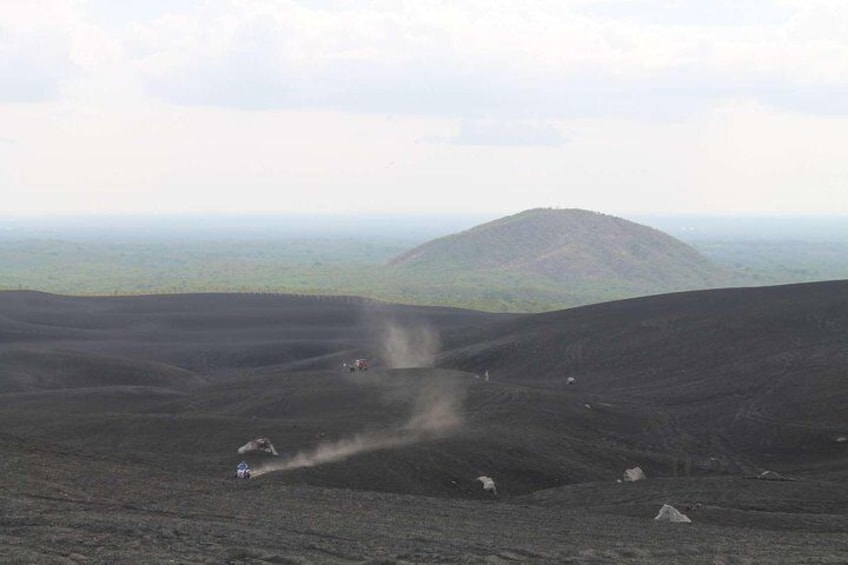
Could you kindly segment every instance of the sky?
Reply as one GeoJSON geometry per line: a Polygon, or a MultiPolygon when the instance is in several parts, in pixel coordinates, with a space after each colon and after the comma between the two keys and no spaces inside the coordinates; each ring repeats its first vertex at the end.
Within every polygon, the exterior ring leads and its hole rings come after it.
{"type": "Polygon", "coordinates": [[[843,215],[848,207],[848,2],[833,0],[153,0],[0,0],[0,215],[69,214],[276,213],[509,214],[536,207],[581,208],[612,214],[684,214],[843,215]]]}

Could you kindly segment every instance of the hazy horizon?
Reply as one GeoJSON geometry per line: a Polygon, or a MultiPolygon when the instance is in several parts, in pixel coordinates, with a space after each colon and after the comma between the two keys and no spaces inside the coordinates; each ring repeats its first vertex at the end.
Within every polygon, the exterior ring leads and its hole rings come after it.
{"type": "MultiPolygon", "coordinates": [[[[401,240],[422,241],[455,233],[504,217],[490,214],[454,213],[315,214],[301,213],[228,214],[224,213],[122,214],[95,214],[29,215],[0,215],[0,239],[55,237],[69,239],[89,239],[107,237],[127,237],[133,239],[161,239],[179,237],[190,239],[256,239],[328,237],[349,238],[390,238],[401,240]]],[[[685,241],[696,241],[700,239],[848,241],[848,216],[836,214],[726,214],[644,214],[620,215],[592,210],[658,229],[685,241]]]]}
{"type": "Polygon", "coordinates": [[[848,137],[848,3],[826,0],[684,1],[638,0],[530,0],[506,4],[477,0],[399,2],[338,0],[192,0],[123,3],[101,0],[34,0],[0,3],[0,215],[229,213],[322,214],[424,214],[473,212],[493,219],[536,207],[581,208],[628,218],[644,214],[848,214],[848,163],[843,156],[848,137]]]}

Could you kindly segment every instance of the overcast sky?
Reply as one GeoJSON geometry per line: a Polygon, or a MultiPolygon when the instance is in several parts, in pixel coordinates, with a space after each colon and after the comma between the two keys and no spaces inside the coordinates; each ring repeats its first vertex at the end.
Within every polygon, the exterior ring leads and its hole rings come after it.
{"type": "Polygon", "coordinates": [[[836,0],[143,0],[0,0],[0,214],[229,212],[424,213],[439,212],[509,214],[536,207],[584,208],[619,215],[653,213],[848,214],[848,1],[836,0]]]}

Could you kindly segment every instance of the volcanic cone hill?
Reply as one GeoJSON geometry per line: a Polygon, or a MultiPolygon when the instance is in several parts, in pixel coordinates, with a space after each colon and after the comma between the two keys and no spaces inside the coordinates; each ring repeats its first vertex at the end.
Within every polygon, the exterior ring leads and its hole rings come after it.
{"type": "Polygon", "coordinates": [[[469,230],[428,242],[401,255],[389,262],[391,267],[422,272],[439,272],[456,276],[481,271],[495,271],[507,275],[518,273],[525,277],[567,285],[597,284],[646,293],[713,287],[728,282],[729,275],[693,248],[658,230],[609,215],[577,209],[534,209],[477,226],[469,230]]]}

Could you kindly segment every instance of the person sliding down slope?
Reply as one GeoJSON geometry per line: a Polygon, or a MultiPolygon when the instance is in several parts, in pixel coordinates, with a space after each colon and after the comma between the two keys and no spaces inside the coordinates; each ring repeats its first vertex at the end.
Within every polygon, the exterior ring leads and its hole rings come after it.
{"type": "Polygon", "coordinates": [[[250,470],[248,464],[243,461],[237,466],[236,474],[236,478],[241,479],[250,479],[250,470]]]}

